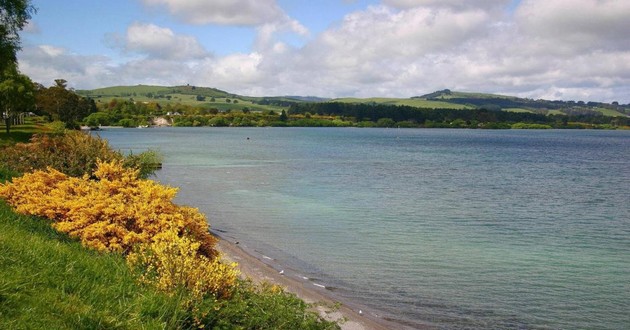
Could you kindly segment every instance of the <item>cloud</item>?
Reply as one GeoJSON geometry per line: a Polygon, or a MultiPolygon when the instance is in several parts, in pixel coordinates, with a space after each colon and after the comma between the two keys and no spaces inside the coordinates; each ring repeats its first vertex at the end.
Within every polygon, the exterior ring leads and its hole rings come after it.
{"type": "Polygon", "coordinates": [[[41,29],[40,28],[36,23],[32,21],[28,21],[26,25],[24,26],[23,31],[27,33],[37,34],[41,33],[41,29]]]}
{"type": "Polygon", "coordinates": [[[541,0],[524,0],[515,13],[515,20],[525,35],[529,37],[541,40],[545,46],[563,52],[574,52],[604,48],[630,50],[630,21],[627,16],[630,11],[630,1],[618,0],[557,0],[553,1],[541,0]]]}
{"type": "Polygon", "coordinates": [[[625,33],[630,27],[622,14],[630,12],[630,2],[606,0],[524,0],[512,11],[505,11],[506,1],[481,1],[479,6],[469,6],[467,1],[419,1],[383,0],[383,4],[350,13],[320,34],[304,39],[304,46],[283,42],[282,33],[308,36],[308,29],[283,14],[256,24],[258,36],[250,51],[212,57],[195,39],[152,24],[134,23],[121,38],[119,49],[144,55],[121,62],[102,56],[81,56],[54,46],[26,47],[19,55],[21,70],[41,82],[51,82],[55,78],[65,78],[73,86],[92,88],[115,85],[156,84],[165,85],[190,84],[220,88],[238,94],[257,96],[282,95],[314,95],[328,97],[357,96],[409,97],[446,88],[455,90],[499,93],[532,98],[630,102],[630,37],[625,33]]]}
{"type": "Polygon", "coordinates": [[[108,58],[101,56],[83,56],[70,53],[66,49],[49,45],[31,46],[26,47],[18,54],[20,70],[30,76],[33,81],[46,85],[50,85],[54,83],[54,79],[60,78],[68,80],[72,84],[69,86],[100,86],[100,82],[114,82],[116,78],[111,73],[108,67],[108,58]],[[110,75],[113,79],[106,79],[110,75]]]}
{"type": "Polygon", "coordinates": [[[172,30],[151,24],[133,23],[127,30],[124,42],[126,50],[145,54],[151,58],[180,60],[185,59],[191,60],[201,58],[208,56],[208,52],[202,47],[194,37],[181,35],[176,35],[172,30]]]}
{"type": "Polygon", "coordinates": [[[485,12],[478,10],[472,10],[464,12],[455,12],[448,10],[441,10],[437,11],[425,8],[414,8],[399,12],[394,12],[385,7],[371,7],[365,11],[352,14],[345,17],[341,27],[324,32],[318,42],[321,46],[344,52],[346,56],[352,58],[357,62],[378,58],[387,58],[420,56],[428,53],[457,48],[483,31],[484,26],[489,22],[489,17],[485,12]]]}
{"type": "Polygon", "coordinates": [[[143,3],[149,6],[165,6],[171,14],[183,21],[192,24],[200,25],[211,24],[232,25],[255,26],[284,19],[285,15],[282,10],[277,4],[275,0],[215,0],[211,1],[203,0],[142,0],[143,3]]]}
{"type": "Polygon", "coordinates": [[[419,7],[438,7],[462,10],[477,9],[486,9],[500,7],[508,4],[511,0],[477,0],[473,1],[467,0],[382,0],[383,4],[396,8],[403,9],[407,9],[419,7]]]}

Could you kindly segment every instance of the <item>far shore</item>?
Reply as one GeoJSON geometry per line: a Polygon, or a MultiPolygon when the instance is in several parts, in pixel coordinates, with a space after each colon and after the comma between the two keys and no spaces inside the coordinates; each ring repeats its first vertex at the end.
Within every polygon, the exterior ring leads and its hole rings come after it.
{"type": "MultiPolygon", "coordinates": [[[[379,330],[398,329],[402,330],[413,329],[387,320],[368,310],[362,310],[360,306],[351,306],[347,304],[342,304],[323,287],[300,276],[287,271],[280,272],[271,265],[261,259],[265,256],[258,257],[247,251],[246,243],[230,241],[228,237],[223,237],[215,232],[211,232],[220,239],[216,246],[225,260],[238,263],[240,272],[244,278],[249,278],[256,283],[267,282],[282,286],[289,292],[293,293],[306,302],[317,305],[317,311],[327,319],[337,321],[343,330],[379,330]]],[[[428,325],[425,329],[431,329],[428,325]]]]}

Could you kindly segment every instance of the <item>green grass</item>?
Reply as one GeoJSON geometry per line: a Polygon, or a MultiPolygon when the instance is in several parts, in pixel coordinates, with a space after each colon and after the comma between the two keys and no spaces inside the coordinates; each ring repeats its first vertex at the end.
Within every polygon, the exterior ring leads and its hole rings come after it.
{"type": "Polygon", "coordinates": [[[21,125],[14,125],[10,126],[10,132],[8,135],[6,132],[6,128],[3,122],[0,125],[0,147],[13,144],[19,142],[28,142],[34,133],[43,133],[49,130],[44,124],[45,121],[40,117],[27,117],[25,120],[25,124],[21,125]]]}
{"type": "Polygon", "coordinates": [[[618,117],[624,117],[628,116],[624,114],[615,110],[611,109],[603,108],[600,107],[593,109],[600,112],[605,116],[618,117]]]}
{"type": "Polygon", "coordinates": [[[565,113],[559,110],[557,110],[553,109],[555,110],[550,110],[548,111],[548,115],[566,115],[565,113]]]}
{"type": "MultiPolygon", "coordinates": [[[[169,296],[149,287],[138,284],[135,276],[120,255],[99,253],[82,247],[79,243],[53,230],[44,219],[15,214],[4,201],[0,200],[0,329],[193,329],[191,320],[195,312],[183,307],[189,296],[185,293],[169,296]]],[[[337,324],[319,319],[314,312],[308,311],[310,306],[292,294],[275,292],[268,287],[257,288],[247,281],[243,281],[231,299],[223,300],[205,299],[197,305],[207,329],[339,329],[337,324]]]]}
{"type": "Polygon", "coordinates": [[[520,113],[533,113],[535,112],[529,109],[519,108],[506,108],[502,110],[504,111],[520,113]]]}
{"type": "Polygon", "coordinates": [[[66,236],[55,232],[44,220],[14,214],[4,202],[0,200],[0,329],[77,329],[118,328],[122,329],[139,328],[152,329],[173,328],[182,326],[186,312],[180,309],[178,300],[137,285],[124,260],[119,255],[105,255],[87,250],[66,236]]]}
{"type": "MultiPolygon", "coordinates": [[[[136,90],[135,88],[126,90],[125,87],[114,87],[91,91],[82,91],[81,94],[85,96],[89,96],[94,98],[97,104],[108,104],[112,99],[125,100],[133,99],[136,102],[149,102],[158,103],[163,106],[169,104],[173,105],[178,104],[186,105],[196,107],[215,108],[221,111],[230,110],[240,110],[247,108],[251,111],[280,111],[288,107],[283,107],[268,105],[261,105],[254,103],[255,98],[245,97],[234,97],[226,93],[215,96],[215,101],[211,102],[212,96],[206,96],[206,101],[197,101],[195,94],[174,93],[172,88],[159,87],[155,86],[143,86],[143,88],[138,87],[135,97],[127,95],[130,91],[136,90]],[[155,91],[164,91],[166,96],[170,96],[170,100],[165,97],[161,98],[150,98],[145,95],[149,92],[158,93],[155,91]],[[227,103],[227,98],[232,101],[227,103]],[[232,102],[237,99],[238,103],[232,102]]],[[[194,91],[188,90],[187,92],[193,93],[198,90],[203,90],[199,88],[194,91]]],[[[220,94],[216,92],[209,92],[208,94],[220,94]]]]}
{"type": "Polygon", "coordinates": [[[100,95],[103,96],[119,96],[126,93],[132,93],[143,94],[150,93],[169,92],[172,88],[161,86],[139,85],[135,86],[115,86],[90,90],[78,90],[77,93],[81,95],[86,96],[95,97],[100,95]]]}
{"type": "Polygon", "coordinates": [[[452,91],[450,95],[443,95],[439,98],[445,99],[462,98],[467,98],[490,99],[498,99],[496,98],[505,99],[515,99],[515,97],[511,96],[502,95],[496,94],[480,93],[468,92],[464,92],[452,91]]]}
{"type": "Polygon", "coordinates": [[[472,108],[465,105],[457,104],[446,102],[429,100],[416,98],[412,99],[392,98],[340,98],[331,100],[330,102],[355,103],[371,103],[391,105],[401,105],[422,108],[437,109],[441,108],[446,109],[467,109],[472,108]]]}

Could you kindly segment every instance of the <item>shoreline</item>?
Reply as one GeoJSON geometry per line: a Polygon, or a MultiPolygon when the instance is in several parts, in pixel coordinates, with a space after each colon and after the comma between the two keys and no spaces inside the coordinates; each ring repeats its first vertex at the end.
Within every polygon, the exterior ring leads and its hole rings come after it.
{"type": "MultiPolygon", "coordinates": [[[[273,259],[263,255],[258,256],[247,248],[246,244],[231,241],[226,237],[211,229],[212,234],[219,239],[215,248],[221,253],[222,258],[230,262],[237,262],[242,277],[250,278],[255,283],[268,282],[282,286],[287,291],[296,295],[307,303],[317,305],[316,309],[325,319],[336,321],[340,326],[342,330],[381,330],[396,329],[403,330],[414,329],[381,317],[373,311],[335,296],[322,285],[315,282],[292,271],[283,269],[279,272],[274,266],[273,259]]],[[[431,329],[428,325],[424,329],[431,329]]]]}

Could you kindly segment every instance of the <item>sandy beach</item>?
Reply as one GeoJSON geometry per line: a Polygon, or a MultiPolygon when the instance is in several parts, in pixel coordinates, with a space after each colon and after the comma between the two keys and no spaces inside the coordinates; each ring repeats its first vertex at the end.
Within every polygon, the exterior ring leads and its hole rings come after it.
{"type": "Polygon", "coordinates": [[[224,259],[238,263],[242,276],[248,277],[257,283],[265,281],[283,286],[287,291],[295,294],[308,303],[316,304],[318,312],[327,319],[337,321],[343,330],[374,330],[397,329],[412,329],[402,325],[391,322],[372,312],[340,302],[332,296],[323,285],[314,282],[288,270],[274,268],[273,259],[262,255],[258,256],[253,251],[249,251],[245,243],[235,242],[217,235],[220,239],[217,246],[224,259]]]}

